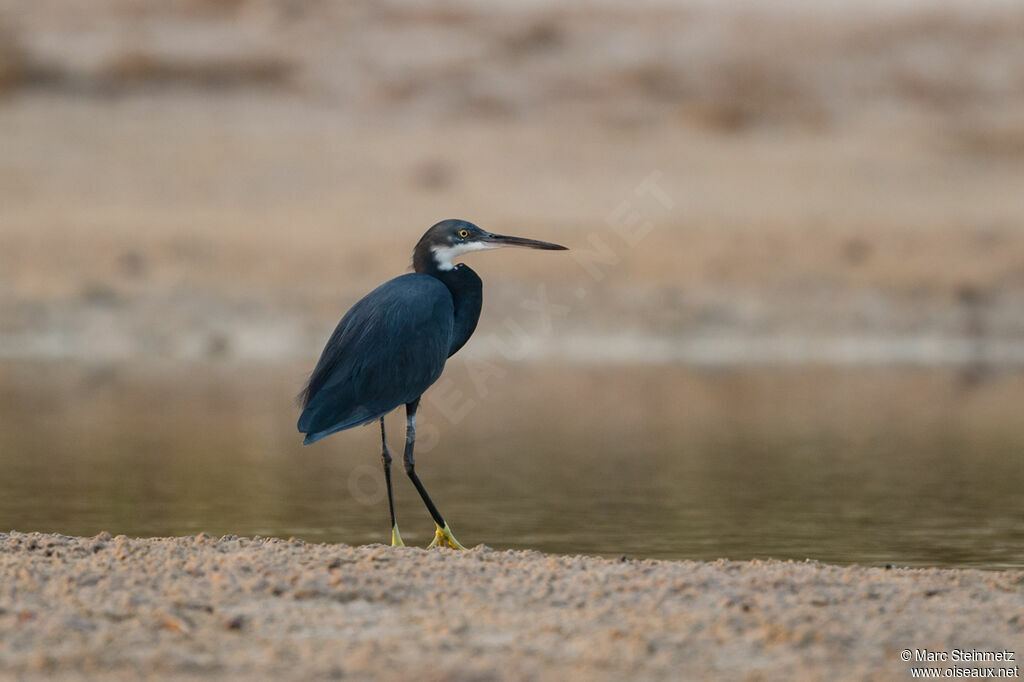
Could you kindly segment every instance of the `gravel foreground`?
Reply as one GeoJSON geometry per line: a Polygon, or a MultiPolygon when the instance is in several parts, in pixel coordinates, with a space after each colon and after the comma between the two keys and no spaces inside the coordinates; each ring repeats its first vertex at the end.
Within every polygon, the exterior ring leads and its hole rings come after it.
{"type": "Polygon", "coordinates": [[[315,545],[296,540],[199,536],[175,538],[79,537],[15,532],[0,535],[0,675],[12,679],[373,679],[380,680],[597,679],[910,679],[910,665],[899,660],[903,648],[1008,650],[1024,653],[1024,572],[845,567],[808,562],[756,561],[676,562],[547,555],[531,551],[495,551],[481,545],[468,552],[375,546],[315,545]]]}

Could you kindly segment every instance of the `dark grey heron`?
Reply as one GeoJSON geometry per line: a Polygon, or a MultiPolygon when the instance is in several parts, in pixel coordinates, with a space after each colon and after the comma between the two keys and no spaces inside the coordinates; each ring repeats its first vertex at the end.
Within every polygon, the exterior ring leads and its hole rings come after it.
{"type": "Polygon", "coordinates": [[[299,399],[303,411],[298,421],[298,430],[305,434],[304,445],[311,444],[331,434],[380,419],[383,464],[392,526],[392,545],[404,545],[396,522],[390,472],[391,456],[385,437],[384,416],[400,405],[406,406],[407,434],[404,455],[404,468],[438,527],[430,547],[441,546],[462,549],[414,470],[415,418],[421,395],[441,376],[446,360],[464,345],[476,329],[482,306],[482,281],[466,264],[453,264],[454,259],[468,252],[512,246],[549,250],[566,250],[565,246],[536,240],[493,234],[463,220],[449,219],[433,225],[420,239],[413,252],[413,272],[391,279],[362,298],[345,314],[328,341],[299,399]]]}

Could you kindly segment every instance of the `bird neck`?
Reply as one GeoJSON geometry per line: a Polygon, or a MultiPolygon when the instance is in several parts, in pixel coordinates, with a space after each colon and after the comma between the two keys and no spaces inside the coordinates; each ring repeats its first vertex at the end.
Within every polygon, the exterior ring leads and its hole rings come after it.
{"type": "Polygon", "coordinates": [[[415,272],[432,275],[436,277],[441,273],[450,272],[452,269],[451,262],[443,267],[438,261],[437,253],[432,249],[432,244],[428,239],[429,232],[417,244],[413,253],[413,268],[415,272]]]}
{"type": "Polygon", "coordinates": [[[432,275],[436,277],[440,271],[435,258],[428,245],[421,241],[416,247],[413,254],[413,268],[415,272],[432,275]]]}
{"type": "Polygon", "coordinates": [[[445,284],[451,294],[454,306],[454,324],[452,341],[449,351],[449,357],[459,350],[468,340],[475,330],[482,310],[482,282],[478,275],[469,267],[462,264],[450,270],[437,270],[425,273],[434,276],[445,284]]]}

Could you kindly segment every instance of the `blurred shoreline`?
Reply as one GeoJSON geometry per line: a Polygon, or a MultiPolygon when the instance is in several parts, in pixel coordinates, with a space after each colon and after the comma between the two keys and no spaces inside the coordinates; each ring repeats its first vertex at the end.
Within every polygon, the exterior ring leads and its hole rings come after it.
{"type": "Polygon", "coordinates": [[[0,358],[105,363],[152,361],[271,363],[312,360],[343,311],[363,293],[406,269],[414,240],[435,220],[462,216],[495,231],[550,239],[572,246],[570,255],[482,254],[466,260],[484,276],[486,301],[479,337],[465,350],[482,358],[501,358],[490,340],[516,325],[526,330],[515,360],[632,364],[676,363],[698,367],[797,364],[1016,367],[1024,362],[1024,48],[1024,10],[1002,3],[831,4],[811,10],[795,3],[759,8],[703,3],[542,7],[448,2],[427,9],[404,2],[305,5],[273,0],[179,0],[154,6],[111,0],[82,7],[71,2],[0,5],[0,130],[0,358]],[[650,232],[629,243],[615,229],[630,215],[650,232]],[[543,294],[555,310],[543,320],[527,305],[543,294]],[[637,189],[656,176],[667,202],[637,189]]]}

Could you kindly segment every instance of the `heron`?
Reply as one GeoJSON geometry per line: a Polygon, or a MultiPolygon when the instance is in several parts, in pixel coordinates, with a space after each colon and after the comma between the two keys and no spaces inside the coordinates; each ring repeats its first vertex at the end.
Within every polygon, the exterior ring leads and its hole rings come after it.
{"type": "Polygon", "coordinates": [[[447,359],[460,350],[474,333],[482,310],[482,280],[470,267],[452,261],[470,252],[507,247],[521,247],[545,250],[567,250],[564,246],[548,242],[490,233],[465,220],[449,219],[437,223],[425,232],[413,249],[413,272],[395,277],[370,292],[350,308],[334,330],[297,401],[302,409],[297,426],[307,446],[329,435],[379,420],[383,467],[388,498],[393,546],[404,546],[396,520],[391,477],[392,455],[387,444],[384,416],[404,404],[406,419],[404,468],[436,525],[435,537],[428,547],[464,549],[428,494],[415,469],[416,414],[422,394],[441,377],[447,359]]]}

